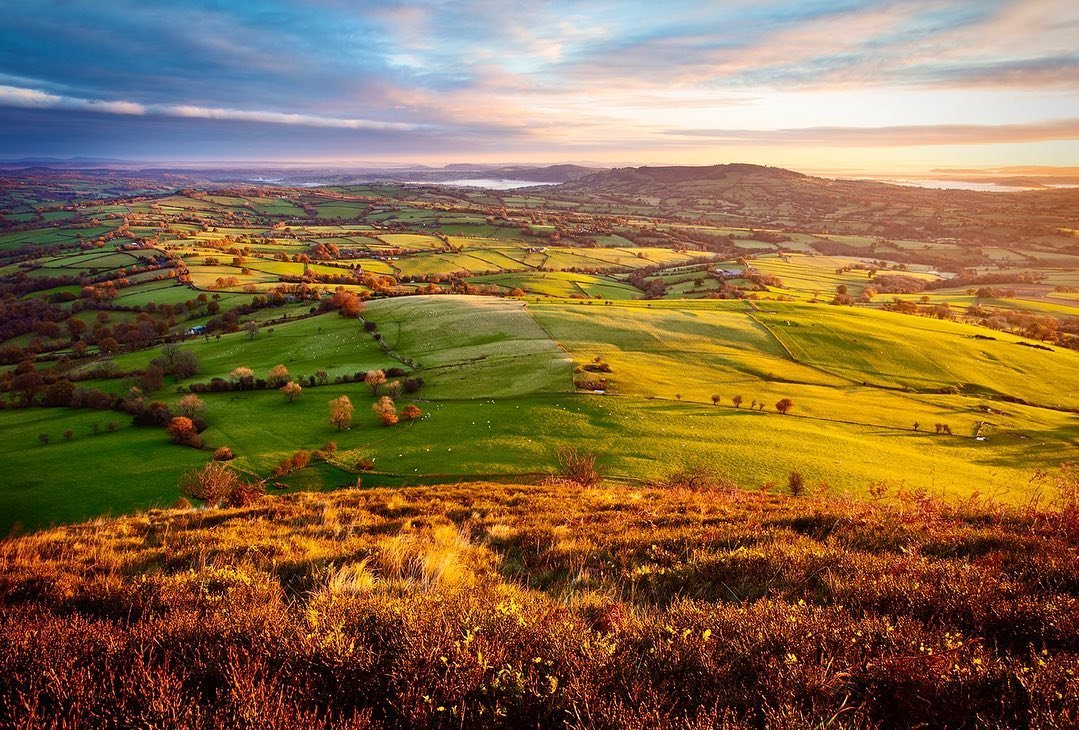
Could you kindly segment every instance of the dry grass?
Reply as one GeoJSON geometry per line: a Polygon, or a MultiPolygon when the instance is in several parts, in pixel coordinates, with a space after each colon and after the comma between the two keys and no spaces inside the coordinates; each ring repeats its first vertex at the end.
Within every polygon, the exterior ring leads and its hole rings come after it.
{"type": "Polygon", "coordinates": [[[661,487],[629,491],[561,485],[522,487],[490,484],[288,495],[238,509],[167,511],[59,528],[0,543],[0,725],[28,727],[462,727],[1074,727],[1079,719],[1079,548],[1074,531],[1054,513],[946,505],[912,496],[893,506],[700,488],[697,472],[661,487]]]}

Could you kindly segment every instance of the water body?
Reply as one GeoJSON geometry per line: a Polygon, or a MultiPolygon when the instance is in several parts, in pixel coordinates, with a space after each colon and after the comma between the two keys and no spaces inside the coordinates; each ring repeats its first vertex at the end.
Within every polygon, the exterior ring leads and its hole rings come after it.
{"type": "Polygon", "coordinates": [[[872,181],[908,186],[936,189],[950,189],[995,192],[1018,192],[1032,190],[1041,190],[1045,189],[1075,187],[1070,185],[1052,184],[1024,186],[1003,185],[991,182],[980,182],[956,180],[918,179],[881,179],[873,178],[872,181]]]}
{"type": "Polygon", "coordinates": [[[440,185],[464,187],[473,187],[497,190],[509,190],[518,188],[559,184],[552,182],[543,182],[519,180],[480,178],[473,179],[461,179],[441,181],[404,181],[404,184],[440,185]]]}

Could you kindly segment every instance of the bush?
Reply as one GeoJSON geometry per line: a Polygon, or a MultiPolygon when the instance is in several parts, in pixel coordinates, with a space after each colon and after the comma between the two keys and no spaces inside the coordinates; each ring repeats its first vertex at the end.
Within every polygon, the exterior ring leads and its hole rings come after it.
{"type": "Polygon", "coordinates": [[[558,476],[563,480],[585,487],[593,487],[601,480],[601,474],[596,464],[598,458],[594,453],[581,451],[574,447],[560,447],[557,453],[558,466],[558,476]]]}
{"type": "Polygon", "coordinates": [[[213,460],[221,462],[233,460],[236,457],[230,447],[226,446],[221,446],[214,451],[213,460]]]}
{"type": "Polygon", "coordinates": [[[201,469],[187,472],[180,478],[179,489],[185,497],[201,500],[209,506],[216,506],[225,500],[236,489],[240,486],[241,480],[238,474],[222,462],[212,461],[201,469]]]}

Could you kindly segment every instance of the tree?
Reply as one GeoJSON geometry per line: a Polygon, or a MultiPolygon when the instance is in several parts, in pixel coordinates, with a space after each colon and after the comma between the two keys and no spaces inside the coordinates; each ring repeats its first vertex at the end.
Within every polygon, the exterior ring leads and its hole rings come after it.
{"type": "Polygon", "coordinates": [[[387,396],[383,396],[376,402],[372,406],[373,412],[377,415],[384,426],[392,426],[397,424],[399,420],[395,405],[392,399],[387,396]]]}
{"type": "Polygon", "coordinates": [[[380,386],[386,382],[386,376],[384,370],[372,370],[365,373],[364,381],[371,390],[372,396],[377,396],[380,386]]]}
{"type": "Polygon", "coordinates": [[[339,431],[346,427],[350,428],[352,423],[353,411],[353,406],[350,400],[347,396],[343,395],[338,398],[333,399],[329,402],[330,416],[330,423],[337,426],[339,431]]]}
{"type": "Polygon", "coordinates": [[[140,386],[144,392],[152,392],[158,390],[164,386],[164,370],[158,365],[153,362],[151,362],[139,378],[139,382],[140,386]]]}
{"type": "Polygon", "coordinates": [[[360,298],[356,293],[342,288],[338,288],[331,297],[327,304],[328,308],[337,310],[343,316],[354,318],[357,317],[362,308],[363,304],[360,298]]]}
{"type": "Polygon", "coordinates": [[[732,402],[736,408],[740,408],[741,405],[744,399],[741,395],[737,395],[732,398],[732,402]]]}
{"type": "Polygon", "coordinates": [[[190,419],[194,419],[201,416],[205,413],[205,402],[195,394],[188,394],[180,398],[177,404],[177,410],[181,415],[190,419]]]}
{"type": "Polygon", "coordinates": [[[787,414],[793,409],[794,403],[792,399],[788,398],[783,398],[775,404],[776,410],[782,414],[787,414]]]}
{"type": "Polygon", "coordinates": [[[328,376],[328,372],[322,369],[318,369],[315,373],[315,377],[317,378],[319,384],[323,385],[327,382],[328,376]]]}
{"type": "Polygon", "coordinates": [[[172,417],[167,426],[167,430],[171,439],[176,443],[197,448],[201,447],[201,440],[197,432],[194,422],[190,418],[183,416],[172,417]]]}
{"type": "Polygon", "coordinates": [[[386,389],[391,398],[395,399],[400,397],[402,390],[402,382],[395,380],[386,384],[386,389]]]}
{"type": "Polygon", "coordinates": [[[791,495],[797,497],[805,494],[806,488],[804,477],[799,472],[791,472],[788,481],[788,485],[791,495]]]}
{"type": "Polygon", "coordinates": [[[38,438],[39,442],[43,445],[48,445],[50,440],[49,434],[43,433],[39,433],[38,438]]]}
{"type": "Polygon", "coordinates": [[[275,387],[281,387],[289,380],[289,371],[283,364],[279,364],[271,368],[268,374],[271,384],[275,387]]]}
{"type": "Polygon", "coordinates": [[[713,394],[711,397],[711,401],[712,401],[714,406],[717,406],[721,399],[721,396],[717,394],[713,394]]]}
{"type": "Polygon", "coordinates": [[[199,373],[201,369],[200,363],[194,351],[190,350],[179,350],[175,356],[173,366],[173,373],[177,379],[191,377],[199,373]]]}
{"type": "Polygon", "coordinates": [[[246,322],[244,329],[250,339],[253,340],[259,332],[259,326],[257,322],[253,320],[250,320],[246,322]]]}
{"type": "Polygon", "coordinates": [[[403,409],[402,414],[406,419],[411,422],[421,418],[423,414],[421,409],[417,406],[413,404],[410,404],[403,409]]]}
{"type": "Polygon", "coordinates": [[[63,432],[63,436],[65,440],[69,441],[73,438],[74,434],[73,430],[69,428],[63,432]]]}
{"type": "Polygon", "coordinates": [[[290,381],[280,388],[281,392],[285,395],[289,403],[293,403],[302,393],[302,387],[297,383],[293,381],[290,381]]]}
{"type": "Polygon", "coordinates": [[[254,380],[254,373],[252,369],[248,367],[240,366],[232,370],[230,374],[230,379],[237,385],[241,387],[250,387],[254,380]]]}
{"type": "Polygon", "coordinates": [[[210,461],[203,469],[186,472],[180,479],[179,486],[181,493],[186,497],[202,500],[209,506],[216,506],[230,496],[242,483],[238,474],[221,461],[210,461]]]}

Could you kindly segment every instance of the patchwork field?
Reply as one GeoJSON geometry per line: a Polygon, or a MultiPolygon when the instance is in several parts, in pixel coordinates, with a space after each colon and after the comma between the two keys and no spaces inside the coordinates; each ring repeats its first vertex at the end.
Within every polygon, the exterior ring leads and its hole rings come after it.
{"type": "Polygon", "coordinates": [[[705,462],[745,488],[783,491],[792,471],[821,493],[860,495],[916,489],[958,500],[976,493],[1017,504],[1031,498],[1031,475],[1054,469],[1079,447],[1079,352],[1071,348],[1079,329],[1068,235],[1032,233],[1016,259],[1019,242],[978,248],[967,242],[805,226],[746,224],[748,212],[716,212],[694,194],[661,204],[665,196],[612,194],[602,199],[367,183],[324,190],[257,187],[168,193],[120,203],[79,202],[61,216],[27,211],[0,224],[30,228],[0,233],[0,282],[6,298],[0,425],[11,452],[0,472],[0,529],[33,527],[175,503],[178,477],[224,446],[234,451],[233,470],[289,489],[322,490],[362,484],[396,487],[471,478],[540,481],[561,468],[558,452],[569,444],[594,453],[611,483],[638,484],[663,478],[677,463],[705,462]],[[133,427],[131,409],[162,402],[174,416],[187,390],[199,391],[201,451],[173,443],[162,424],[133,427]],[[395,397],[396,414],[413,405],[423,416],[384,427],[371,407],[398,386],[384,385],[376,398],[358,378],[378,368],[412,389],[395,397]],[[198,365],[191,374],[146,376],[168,340],[198,365]],[[329,422],[329,401],[342,395],[355,407],[351,427],[339,429],[329,422]],[[303,388],[291,403],[266,380],[278,364],[303,388]],[[912,290],[857,300],[884,275],[912,290]],[[345,293],[355,295],[358,319],[333,312],[345,293]],[[297,452],[315,454],[332,440],[336,448],[287,469],[297,452]],[[251,385],[242,389],[232,372],[241,366],[253,370],[251,385]],[[96,475],[123,470],[104,490],[96,475]],[[99,407],[67,408],[87,397],[99,407]],[[829,304],[846,291],[852,305],[829,304]]]}

